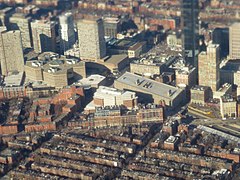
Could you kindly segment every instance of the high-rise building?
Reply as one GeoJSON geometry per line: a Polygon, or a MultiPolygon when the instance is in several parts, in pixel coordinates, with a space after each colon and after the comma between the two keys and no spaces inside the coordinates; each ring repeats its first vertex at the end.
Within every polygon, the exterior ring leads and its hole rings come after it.
{"type": "Polygon", "coordinates": [[[229,55],[231,59],[240,59],[240,42],[239,44],[240,40],[240,23],[234,23],[234,24],[230,26],[229,31],[229,51],[230,49],[229,55]]]}
{"type": "Polygon", "coordinates": [[[181,10],[181,14],[182,38],[183,55],[185,56],[188,63],[196,67],[198,66],[197,58],[199,43],[199,21],[198,17],[199,13],[199,4],[198,0],[181,0],[181,6],[182,4],[181,10]]]}
{"type": "Polygon", "coordinates": [[[198,59],[198,67],[199,85],[204,86],[208,86],[210,87],[212,91],[216,91],[219,89],[220,85],[220,72],[219,68],[220,60],[220,46],[217,44],[212,44],[210,43],[207,48],[207,50],[205,53],[204,51],[199,54],[198,59]]]}
{"type": "Polygon", "coordinates": [[[95,61],[104,58],[106,55],[106,43],[104,37],[104,29],[103,20],[101,19],[92,19],[90,20],[84,19],[78,21],[77,25],[80,54],[80,58],[82,59],[93,60],[95,61]]]}
{"type": "Polygon", "coordinates": [[[10,7],[6,7],[6,8],[0,10],[0,26],[8,26],[9,24],[9,20],[10,16],[14,13],[14,8],[10,7]]]}
{"type": "Polygon", "coordinates": [[[104,17],[104,28],[105,36],[112,38],[117,38],[117,35],[120,31],[120,22],[119,18],[110,17],[106,17],[105,19],[104,17]]]}
{"type": "Polygon", "coordinates": [[[75,42],[76,38],[75,39],[74,22],[72,13],[68,12],[59,17],[59,23],[60,27],[59,29],[60,39],[60,43],[61,53],[63,53],[68,50],[71,49],[75,42]]]}
{"type": "Polygon", "coordinates": [[[220,46],[220,52],[221,58],[223,58],[227,56],[228,56],[229,52],[229,28],[215,28],[212,33],[212,40],[213,44],[219,44],[220,46]]]}
{"type": "Polygon", "coordinates": [[[32,35],[33,45],[34,51],[38,53],[50,51],[55,52],[56,50],[56,35],[55,31],[56,23],[52,21],[46,20],[36,20],[32,22],[31,23],[32,35]]]}
{"type": "Polygon", "coordinates": [[[11,30],[20,30],[22,39],[22,43],[24,48],[30,48],[32,47],[31,36],[31,26],[30,24],[31,18],[26,16],[25,14],[21,13],[14,13],[12,17],[11,16],[9,21],[10,21],[9,25],[11,30]]]}
{"type": "Polygon", "coordinates": [[[13,72],[23,72],[24,70],[24,64],[23,51],[21,39],[21,35],[20,31],[7,31],[6,28],[1,28],[0,33],[0,56],[1,70],[1,74],[4,75],[8,75],[13,72]]]}

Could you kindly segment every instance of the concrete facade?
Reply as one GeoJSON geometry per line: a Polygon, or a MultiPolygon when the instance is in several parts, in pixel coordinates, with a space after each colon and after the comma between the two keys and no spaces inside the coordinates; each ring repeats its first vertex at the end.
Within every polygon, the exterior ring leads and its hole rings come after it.
{"type": "Polygon", "coordinates": [[[231,59],[240,59],[240,43],[239,45],[240,37],[240,23],[235,23],[229,27],[229,55],[231,59]]]}
{"type": "Polygon", "coordinates": [[[23,48],[30,48],[32,47],[31,32],[31,23],[30,25],[31,18],[30,18],[23,14],[19,13],[15,13],[11,18],[10,16],[10,28],[13,30],[20,30],[21,34],[22,44],[23,44],[23,48]]]}
{"type": "Polygon", "coordinates": [[[114,18],[108,17],[106,18],[104,18],[104,28],[105,36],[112,38],[116,38],[118,33],[120,32],[120,20],[118,18],[114,18]]]}
{"type": "Polygon", "coordinates": [[[219,69],[220,57],[220,49],[219,45],[215,44],[209,44],[207,48],[207,52],[201,52],[198,57],[199,58],[198,65],[198,71],[199,81],[199,85],[205,86],[209,86],[212,90],[212,91],[216,91],[219,89],[220,85],[220,73],[219,69]]]}
{"type": "Polygon", "coordinates": [[[2,33],[0,29],[0,55],[1,69],[2,75],[7,75],[10,73],[15,71],[22,72],[24,71],[24,66],[23,49],[21,39],[21,35],[20,31],[2,31],[2,33]]]}
{"type": "Polygon", "coordinates": [[[205,86],[195,86],[191,88],[191,103],[194,103],[204,105],[210,97],[211,93],[211,91],[209,87],[205,86]]]}
{"type": "Polygon", "coordinates": [[[78,21],[77,26],[78,32],[78,36],[80,52],[80,58],[82,59],[95,61],[104,58],[106,55],[106,43],[104,37],[104,30],[103,21],[102,19],[92,20],[83,19],[78,21]]]}
{"type": "Polygon", "coordinates": [[[60,44],[61,52],[63,53],[72,48],[76,40],[74,28],[74,22],[72,13],[65,13],[59,17],[60,29],[59,27],[60,40],[60,44]]]}
{"type": "MultiPolygon", "coordinates": [[[[36,60],[28,61],[25,66],[25,68],[26,78],[32,81],[42,81],[46,83],[50,86],[60,88],[68,85],[72,82],[80,79],[86,77],[86,75],[85,62],[80,61],[77,59],[69,59],[64,56],[62,56],[55,59],[51,59],[44,63],[44,61],[42,60],[36,60]]],[[[46,54],[48,53],[43,53],[46,54]]]]}
{"type": "Polygon", "coordinates": [[[230,118],[228,117],[236,118],[237,116],[237,102],[231,97],[223,96],[220,100],[220,110],[222,118],[230,118]]]}
{"type": "Polygon", "coordinates": [[[38,53],[50,51],[55,52],[56,50],[56,39],[55,26],[56,26],[55,22],[54,22],[47,20],[36,20],[32,22],[31,23],[32,35],[33,43],[33,47],[36,53],[38,53]]]}
{"type": "Polygon", "coordinates": [[[184,68],[176,70],[175,72],[176,80],[176,86],[186,85],[186,86],[190,87],[190,88],[196,84],[196,68],[184,67],[184,68]]]}

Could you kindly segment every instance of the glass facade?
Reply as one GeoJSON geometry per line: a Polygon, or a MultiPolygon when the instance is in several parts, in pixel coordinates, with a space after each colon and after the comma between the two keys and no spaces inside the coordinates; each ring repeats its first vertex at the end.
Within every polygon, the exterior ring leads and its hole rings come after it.
{"type": "Polygon", "coordinates": [[[199,21],[198,17],[199,13],[199,7],[198,0],[182,0],[182,17],[181,21],[182,31],[182,38],[183,54],[186,58],[187,62],[196,67],[197,67],[198,64],[197,59],[198,50],[199,42],[199,21]]]}

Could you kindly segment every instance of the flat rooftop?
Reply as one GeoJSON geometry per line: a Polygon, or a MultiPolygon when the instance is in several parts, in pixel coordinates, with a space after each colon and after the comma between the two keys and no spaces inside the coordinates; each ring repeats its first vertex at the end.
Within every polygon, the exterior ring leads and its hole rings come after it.
{"type": "Polygon", "coordinates": [[[129,57],[125,54],[120,54],[116,55],[113,55],[106,59],[105,62],[106,63],[117,65],[124,60],[128,58],[129,57]]]}
{"type": "Polygon", "coordinates": [[[55,54],[41,54],[41,56],[38,56],[38,60],[33,60],[27,61],[25,66],[30,67],[34,69],[43,69],[44,72],[55,74],[59,74],[66,73],[70,68],[75,67],[80,67],[84,66],[85,62],[78,60],[80,59],[74,58],[69,58],[69,59],[64,56],[59,57],[55,57],[55,54]]]}
{"type": "Polygon", "coordinates": [[[232,88],[231,84],[226,83],[224,84],[219,88],[218,92],[222,92],[226,93],[228,90],[232,88]]]}
{"type": "Polygon", "coordinates": [[[105,23],[116,23],[116,24],[120,22],[119,18],[115,17],[105,17],[104,20],[105,23]]]}
{"type": "Polygon", "coordinates": [[[101,75],[95,74],[93,75],[91,75],[86,78],[84,78],[80,80],[76,83],[77,85],[86,86],[98,85],[99,84],[104,80],[105,80],[105,77],[101,75]]]}
{"type": "Polygon", "coordinates": [[[99,87],[95,93],[94,94],[94,98],[109,98],[111,97],[122,96],[122,99],[131,99],[136,98],[136,96],[135,92],[127,91],[122,91],[117,89],[104,86],[99,86],[99,87]]]}
{"type": "Polygon", "coordinates": [[[240,59],[232,60],[232,59],[228,61],[227,61],[225,65],[221,68],[221,70],[232,71],[239,71],[240,69],[240,59]]]}
{"type": "Polygon", "coordinates": [[[121,83],[126,84],[128,85],[149,93],[149,94],[153,94],[164,97],[169,99],[173,99],[177,97],[183,90],[176,87],[172,86],[159,82],[143,77],[132,73],[126,72],[116,80],[114,81],[117,81],[121,83]]]}
{"type": "Polygon", "coordinates": [[[187,66],[180,68],[176,70],[177,73],[183,75],[188,75],[190,74],[195,70],[197,69],[194,67],[190,67],[187,66]]]}
{"type": "Polygon", "coordinates": [[[190,89],[194,90],[203,91],[204,91],[208,89],[210,87],[198,85],[196,85],[190,89]]]}
{"type": "Polygon", "coordinates": [[[92,18],[83,19],[79,19],[77,23],[91,24],[95,24],[102,20],[101,18],[97,17],[90,17],[92,18]]]}
{"type": "Polygon", "coordinates": [[[45,28],[47,24],[47,27],[50,27],[56,24],[54,21],[51,21],[47,19],[45,20],[35,20],[31,22],[31,25],[36,26],[45,26],[45,28]]]}
{"type": "Polygon", "coordinates": [[[17,74],[13,74],[9,76],[6,76],[4,80],[5,84],[5,86],[9,87],[14,86],[21,86],[23,82],[23,74],[25,73],[21,72],[17,74]]]}

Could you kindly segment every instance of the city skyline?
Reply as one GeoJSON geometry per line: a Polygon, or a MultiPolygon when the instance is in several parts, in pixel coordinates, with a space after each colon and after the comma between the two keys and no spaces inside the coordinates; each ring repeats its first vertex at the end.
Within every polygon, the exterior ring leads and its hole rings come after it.
{"type": "Polygon", "coordinates": [[[0,179],[97,179],[135,180],[144,179],[197,179],[238,180],[240,176],[240,41],[239,15],[240,5],[239,0],[172,0],[165,1],[147,0],[115,0],[85,1],[69,0],[0,0],[0,179]]]}

